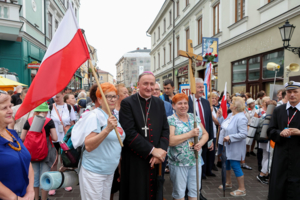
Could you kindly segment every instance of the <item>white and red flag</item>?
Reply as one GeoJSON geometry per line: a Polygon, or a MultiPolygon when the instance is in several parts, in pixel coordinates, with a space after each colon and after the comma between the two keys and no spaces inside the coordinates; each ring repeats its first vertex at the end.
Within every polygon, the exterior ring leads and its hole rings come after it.
{"type": "Polygon", "coordinates": [[[210,62],[208,63],[207,64],[205,74],[205,78],[204,83],[206,83],[207,87],[207,91],[210,91],[210,86],[211,88],[210,81],[212,77],[212,74],[213,66],[211,62],[210,62]]]}
{"type": "Polygon", "coordinates": [[[221,106],[223,117],[225,120],[227,117],[227,98],[226,100],[227,92],[227,81],[225,84],[225,87],[223,95],[221,102],[221,106]]]}
{"type": "Polygon", "coordinates": [[[64,89],[68,84],[76,71],[86,60],[90,58],[89,52],[83,35],[78,25],[76,16],[70,3],[70,5],[53,38],[44,57],[37,74],[33,81],[21,106],[16,113],[15,119],[18,119],[52,97],[64,89]]]}

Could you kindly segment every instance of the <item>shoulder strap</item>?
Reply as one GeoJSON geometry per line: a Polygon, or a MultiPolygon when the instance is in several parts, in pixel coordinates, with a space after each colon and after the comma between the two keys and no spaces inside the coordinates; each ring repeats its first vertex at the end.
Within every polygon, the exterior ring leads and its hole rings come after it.
{"type": "Polygon", "coordinates": [[[61,117],[62,116],[60,116],[55,104],[53,104],[53,106],[58,116],[61,123],[63,124],[61,117]]]}
{"type": "Polygon", "coordinates": [[[33,117],[29,118],[28,117],[28,121],[31,127],[33,121],[33,117]]]}

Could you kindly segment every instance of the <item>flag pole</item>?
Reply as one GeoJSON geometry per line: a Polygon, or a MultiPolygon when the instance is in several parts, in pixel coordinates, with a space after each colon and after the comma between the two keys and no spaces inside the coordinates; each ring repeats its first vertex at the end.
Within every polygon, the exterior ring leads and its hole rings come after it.
{"type": "MultiPolygon", "coordinates": [[[[109,108],[107,101],[102,89],[100,84],[98,80],[98,78],[95,71],[94,67],[91,61],[91,59],[88,60],[88,61],[91,67],[92,71],[92,73],[96,81],[97,85],[99,89],[104,102],[104,104],[108,112],[109,117],[111,117],[112,116],[111,111],[109,108]]],[[[117,136],[120,144],[121,146],[122,148],[123,146],[123,144],[118,131],[116,127],[114,129],[117,136]]]]}
{"type": "MultiPolygon", "coordinates": [[[[100,84],[96,73],[93,65],[91,61],[91,59],[88,60],[90,66],[91,66],[92,73],[94,77],[96,82],[99,89],[104,102],[104,104],[108,112],[109,117],[112,116],[111,111],[108,106],[106,98],[101,87],[101,84],[100,84]]],[[[116,134],[121,147],[123,147],[123,143],[121,139],[118,131],[116,127],[114,129],[116,134]]],[[[82,28],[81,31],[84,37],[86,43],[89,50],[89,53],[91,53],[90,47],[86,37],[85,34],[85,32],[82,28]]]]}
{"type": "Polygon", "coordinates": [[[210,74],[210,88],[209,89],[210,97],[209,102],[211,107],[212,105],[212,93],[211,95],[212,91],[212,64],[210,61],[210,69],[209,69],[211,73],[210,74]]]}

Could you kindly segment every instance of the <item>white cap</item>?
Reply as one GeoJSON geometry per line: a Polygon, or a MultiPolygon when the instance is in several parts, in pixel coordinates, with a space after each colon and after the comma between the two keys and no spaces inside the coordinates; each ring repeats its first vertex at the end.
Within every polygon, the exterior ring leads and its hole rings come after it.
{"type": "Polygon", "coordinates": [[[288,90],[296,89],[300,88],[300,83],[299,82],[291,81],[285,84],[285,89],[288,90]]]}

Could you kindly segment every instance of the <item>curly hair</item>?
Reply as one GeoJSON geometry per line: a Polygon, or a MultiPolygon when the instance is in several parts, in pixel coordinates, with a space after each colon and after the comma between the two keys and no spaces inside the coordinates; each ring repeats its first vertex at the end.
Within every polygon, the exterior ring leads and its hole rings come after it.
{"type": "Polygon", "coordinates": [[[182,93],[179,93],[175,95],[172,99],[172,104],[174,104],[174,105],[178,102],[184,99],[188,101],[188,96],[186,94],[182,93]]]}
{"type": "MultiPolygon", "coordinates": [[[[116,94],[118,94],[118,92],[116,88],[113,84],[106,82],[104,83],[102,83],[101,86],[103,93],[114,91],[115,91],[116,94]]],[[[96,92],[96,97],[101,99],[102,98],[99,88],[98,88],[96,92]]]]}

